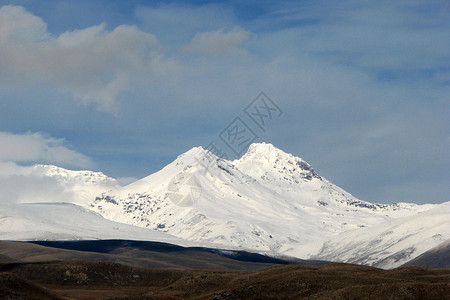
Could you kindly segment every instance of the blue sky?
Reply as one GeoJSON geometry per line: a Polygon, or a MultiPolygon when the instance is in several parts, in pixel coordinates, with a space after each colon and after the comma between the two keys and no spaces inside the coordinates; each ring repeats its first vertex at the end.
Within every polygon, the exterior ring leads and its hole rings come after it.
{"type": "Polygon", "coordinates": [[[218,135],[236,116],[249,123],[243,110],[261,91],[266,92],[284,111],[283,115],[269,124],[265,130],[253,128],[259,139],[305,159],[322,175],[363,200],[385,203],[396,202],[439,203],[449,200],[449,175],[450,51],[450,5],[445,1],[379,1],[363,3],[356,1],[119,1],[0,1],[0,146],[0,166],[15,164],[51,163],[74,169],[87,168],[102,171],[111,176],[140,178],[158,170],[192,147],[219,140],[218,135]]]}

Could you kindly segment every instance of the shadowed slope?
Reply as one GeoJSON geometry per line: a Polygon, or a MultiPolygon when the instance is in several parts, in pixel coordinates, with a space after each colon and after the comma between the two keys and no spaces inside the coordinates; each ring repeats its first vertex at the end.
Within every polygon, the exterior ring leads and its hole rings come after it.
{"type": "Polygon", "coordinates": [[[288,261],[258,254],[246,252],[194,247],[187,248],[171,244],[156,242],[119,240],[97,240],[93,241],[46,241],[22,242],[0,241],[0,263],[23,262],[37,262],[60,261],[79,259],[90,261],[115,262],[131,266],[137,266],[155,268],[209,269],[256,270],[275,264],[323,265],[328,262],[299,260],[288,261]]]}
{"type": "Polygon", "coordinates": [[[406,263],[404,266],[418,266],[436,268],[450,268],[450,239],[432,249],[426,252],[414,259],[406,263]]]}

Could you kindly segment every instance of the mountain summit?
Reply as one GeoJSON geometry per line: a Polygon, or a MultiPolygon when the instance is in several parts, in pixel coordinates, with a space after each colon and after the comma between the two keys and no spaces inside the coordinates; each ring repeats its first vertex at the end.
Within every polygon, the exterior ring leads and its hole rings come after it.
{"type": "MultiPolygon", "coordinates": [[[[430,209],[434,205],[396,204],[375,204],[359,200],[316,173],[310,164],[300,158],[285,152],[268,143],[252,143],[247,152],[240,159],[232,160],[221,159],[201,147],[196,147],[177,157],[177,159],[159,171],[132,184],[104,193],[95,199],[90,208],[107,218],[115,221],[165,232],[180,238],[192,241],[219,244],[279,255],[289,255],[301,258],[308,258],[317,254],[330,252],[321,248],[325,242],[347,231],[388,224],[395,221],[430,209]]],[[[376,260],[371,260],[372,264],[395,253],[386,252],[376,260]]],[[[440,228],[426,233],[436,235],[440,228]]],[[[384,267],[390,267],[394,264],[389,260],[384,267]]],[[[437,244],[443,241],[439,238],[433,243],[437,244]]],[[[396,264],[402,263],[401,258],[396,264]]]]}

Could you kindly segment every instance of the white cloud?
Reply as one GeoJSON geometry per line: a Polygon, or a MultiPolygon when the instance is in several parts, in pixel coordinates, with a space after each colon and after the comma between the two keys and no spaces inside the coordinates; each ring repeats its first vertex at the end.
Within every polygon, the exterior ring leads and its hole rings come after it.
{"type": "Polygon", "coordinates": [[[110,111],[115,111],[117,102],[121,94],[129,89],[130,78],[140,71],[144,71],[147,76],[151,76],[154,69],[157,74],[162,69],[170,69],[174,64],[158,53],[159,46],[155,36],[141,31],[135,26],[121,25],[109,32],[104,24],[74,31],[68,31],[55,38],[46,30],[47,26],[43,20],[27,11],[23,7],[8,5],[0,8],[0,87],[39,85],[43,84],[59,91],[71,94],[86,104],[93,103],[103,110],[110,111]]]}
{"type": "Polygon", "coordinates": [[[0,158],[2,173],[21,174],[21,169],[14,164],[17,163],[47,163],[65,166],[80,167],[88,167],[92,166],[92,161],[87,157],[79,153],[64,146],[64,140],[53,138],[41,133],[36,133],[14,134],[6,132],[0,132],[0,158]]]}
{"type": "Polygon", "coordinates": [[[45,23],[39,18],[27,12],[24,7],[8,5],[0,8],[0,41],[9,40],[19,42],[38,42],[48,38],[47,27],[45,23]]]}
{"type": "Polygon", "coordinates": [[[14,134],[6,132],[0,132],[0,203],[41,202],[70,201],[75,198],[73,192],[55,178],[43,176],[32,166],[24,166],[19,164],[31,164],[40,163],[55,164],[61,166],[87,168],[92,166],[92,161],[87,157],[77,152],[66,147],[63,139],[57,139],[41,133],[36,133],[14,134]]]}
{"type": "Polygon", "coordinates": [[[34,164],[38,163],[51,164],[68,167],[85,168],[92,167],[93,163],[89,158],[77,152],[66,147],[63,139],[57,139],[42,133],[34,133],[16,134],[0,131],[0,203],[41,202],[70,201],[75,199],[73,192],[55,178],[43,176],[33,166],[24,166],[20,164],[34,164]]]}
{"type": "Polygon", "coordinates": [[[55,178],[43,176],[39,176],[33,173],[33,168],[20,166],[13,163],[4,163],[0,162],[0,204],[24,203],[29,202],[68,202],[73,201],[75,196],[71,190],[66,188],[64,185],[55,178]],[[7,169],[4,168],[8,165],[7,169]]]}
{"type": "Polygon", "coordinates": [[[226,32],[222,29],[218,29],[220,30],[210,32],[198,33],[196,34],[190,43],[186,46],[186,50],[196,52],[205,53],[214,55],[228,53],[245,53],[245,51],[239,48],[250,36],[252,34],[250,32],[242,29],[234,29],[230,31],[226,32]]]}
{"type": "Polygon", "coordinates": [[[20,166],[15,163],[10,161],[6,162],[4,162],[0,161],[0,180],[13,176],[16,176],[25,175],[29,173],[30,167],[28,167],[20,166]]]}

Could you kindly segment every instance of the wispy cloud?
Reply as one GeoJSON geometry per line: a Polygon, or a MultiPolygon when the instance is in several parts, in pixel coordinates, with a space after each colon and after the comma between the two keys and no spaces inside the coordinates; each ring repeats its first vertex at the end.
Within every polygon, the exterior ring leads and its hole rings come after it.
{"type": "Polygon", "coordinates": [[[216,31],[222,28],[233,29],[236,25],[236,20],[233,9],[227,5],[215,4],[212,3],[208,4],[196,5],[178,2],[180,3],[161,3],[155,6],[143,5],[136,7],[135,13],[140,23],[140,27],[149,32],[156,34],[160,39],[164,41],[167,47],[175,47],[179,48],[192,39],[198,33],[210,31],[216,31]]]}
{"type": "Polygon", "coordinates": [[[197,33],[192,40],[187,46],[186,44],[186,50],[195,52],[206,53],[211,55],[230,54],[245,54],[246,52],[240,48],[241,44],[247,40],[250,36],[252,34],[248,31],[240,29],[234,29],[230,31],[226,32],[222,29],[212,32],[197,33]]]}

